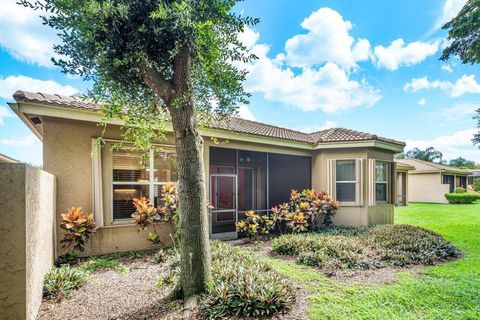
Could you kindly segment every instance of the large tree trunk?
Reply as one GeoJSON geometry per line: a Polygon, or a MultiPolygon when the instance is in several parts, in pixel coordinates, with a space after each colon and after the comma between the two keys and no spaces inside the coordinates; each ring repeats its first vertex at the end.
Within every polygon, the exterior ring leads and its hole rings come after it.
{"type": "Polygon", "coordinates": [[[207,289],[210,279],[210,254],[208,224],[203,159],[203,140],[199,134],[193,106],[184,106],[180,108],[171,110],[172,122],[175,134],[177,155],[177,166],[179,182],[179,199],[181,250],[181,270],[180,285],[184,299],[192,296],[203,292],[207,289]]]}
{"type": "Polygon", "coordinates": [[[177,167],[179,182],[179,197],[181,268],[180,286],[181,292],[185,300],[195,295],[205,292],[209,285],[211,273],[210,268],[211,263],[208,226],[203,158],[203,140],[199,133],[191,87],[190,74],[190,68],[192,62],[188,46],[182,46],[173,61],[174,74],[172,80],[166,80],[153,68],[145,63],[140,66],[146,83],[165,103],[171,116],[173,129],[175,135],[177,155],[177,167]]]}

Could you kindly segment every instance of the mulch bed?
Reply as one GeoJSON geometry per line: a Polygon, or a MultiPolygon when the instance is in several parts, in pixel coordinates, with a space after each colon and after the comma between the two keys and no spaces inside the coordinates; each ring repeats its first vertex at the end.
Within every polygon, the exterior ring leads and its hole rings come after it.
{"type": "MultiPolygon", "coordinates": [[[[115,270],[99,270],[92,273],[92,279],[84,286],[72,293],[69,297],[57,302],[46,300],[42,302],[37,318],[39,320],[62,320],[67,319],[90,320],[94,319],[103,320],[134,320],[157,319],[162,320],[191,319],[202,319],[198,310],[194,310],[193,314],[186,319],[183,315],[183,305],[181,301],[172,301],[168,299],[172,286],[157,288],[157,282],[160,277],[167,274],[167,267],[163,264],[159,264],[154,261],[152,253],[135,259],[120,258],[116,259],[129,267],[129,272],[125,274],[115,270]]],[[[268,319],[281,320],[297,320],[306,319],[306,295],[298,289],[296,305],[289,314],[280,314],[268,319]]],[[[236,319],[234,316],[228,319],[236,319]]]]}

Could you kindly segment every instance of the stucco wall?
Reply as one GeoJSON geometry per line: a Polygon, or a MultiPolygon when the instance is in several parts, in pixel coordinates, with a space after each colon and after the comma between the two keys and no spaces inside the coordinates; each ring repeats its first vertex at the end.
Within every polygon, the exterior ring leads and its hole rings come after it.
{"type": "MultiPolygon", "coordinates": [[[[70,207],[83,207],[85,211],[93,212],[92,187],[92,138],[96,138],[102,135],[102,128],[94,123],[56,118],[44,117],[43,130],[44,135],[43,144],[43,161],[44,169],[56,176],[58,189],[56,218],[58,226],[61,215],[70,207]]],[[[111,210],[110,193],[107,187],[109,182],[104,178],[104,202],[103,213],[105,226],[98,229],[96,233],[87,244],[85,251],[82,255],[96,255],[137,250],[152,249],[152,244],[146,239],[148,231],[137,232],[135,225],[128,222],[123,224],[111,225],[111,210]]],[[[108,126],[104,138],[117,140],[121,139],[121,132],[119,126],[108,126]]],[[[170,226],[164,225],[159,232],[162,242],[166,244],[170,239],[168,235],[172,232],[170,226]]],[[[63,238],[63,231],[57,227],[57,242],[63,238]]],[[[58,254],[62,252],[58,242],[58,254]]],[[[103,170],[109,170],[105,165],[103,170]]],[[[107,150],[103,151],[107,155],[107,150]]]]}
{"type": "Polygon", "coordinates": [[[42,298],[43,276],[50,269],[54,259],[55,234],[54,229],[55,195],[55,180],[54,176],[41,170],[22,164],[0,164],[0,304],[0,319],[35,319],[42,298]]]}
{"type": "Polygon", "coordinates": [[[441,173],[426,173],[418,174],[408,173],[408,198],[410,202],[420,202],[443,203],[448,203],[444,196],[445,194],[449,192],[449,185],[441,183],[441,173]]]}

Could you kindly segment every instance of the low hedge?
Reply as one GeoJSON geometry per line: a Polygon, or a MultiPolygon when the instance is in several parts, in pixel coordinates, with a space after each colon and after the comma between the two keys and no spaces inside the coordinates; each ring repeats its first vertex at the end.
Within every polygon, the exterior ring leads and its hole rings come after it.
{"type": "Polygon", "coordinates": [[[480,194],[468,193],[448,193],[444,195],[446,196],[445,197],[450,204],[471,204],[475,202],[480,199],[480,194]]]}
{"type": "Polygon", "coordinates": [[[327,275],[334,275],[338,270],[353,269],[362,270],[382,268],[388,266],[402,267],[409,265],[433,265],[459,256],[460,252],[451,244],[433,231],[409,225],[379,225],[381,226],[360,227],[356,233],[352,228],[335,227],[330,231],[301,234],[283,235],[272,240],[272,248],[275,253],[295,258],[297,263],[318,268],[327,275]]]}

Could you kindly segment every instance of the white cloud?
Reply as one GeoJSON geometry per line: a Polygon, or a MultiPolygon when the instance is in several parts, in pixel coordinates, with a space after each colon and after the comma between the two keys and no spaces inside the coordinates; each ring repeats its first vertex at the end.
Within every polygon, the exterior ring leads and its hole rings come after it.
{"type": "Polygon", "coordinates": [[[406,140],[407,145],[405,150],[409,150],[415,147],[422,149],[424,149],[431,146],[442,152],[445,159],[453,159],[461,156],[465,158],[479,162],[480,158],[480,151],[477,147],[473,145],[472,140],[474,134],[478,133],[478,129],[468,129],[456,132],[450,135],[439,136],[435,138],[427,140],[406,140]]]}
{"type": "Polygon", "coordinates": [[[0,97],[6,99],[11,99],[13,94],[17,90],[24,90],[36,92],[48,93],[53,94],[72,95],[78,93],[78,90],[71,86],[67,85],[62,85],[52,80],[41,80],[32,78],[27,76],[20,75],[18,76],[9,76],[5,78],[0,78],[0,97]]]}
{"type": "Polygon", "coordinates": [[[380,93],[364,80],[352,80],[349,72],[332,62],[328,62],[321,66],[304,67],[298,72],[293,72],[291,65],[286,65],[278,59],[270,59],[268,55],[270,48],[264,44],[257,44],[252,47],[252,52],[260,58],[251,64],[239,66],[249,71],[245,85],[246,90],[251,92],[262,93],[266,100],[278,102],[307,111],[321,110],[325,112],[335,112],[362,106],[373,106],[381,97],[380,93]]]}
{"type": "Polygon", "coordinates": [[[39,16],[40,12],[16,4],[17,0],[2,0],[0,15],[0,45],[16,59],[25,62],[42,66],[53,67],[51,60],[52,57],[59,57],[54,53],[53,44],[59,41],[55,31],[49,27],[42,24],[42,20],[39,16]]]}
{"type": "Polygon", "coordinates": [[[387,47],[380,45],[374,47],[374,61],[378,68],[383,68],[382,67],[392,71],[396,70],[401,66],[408,66],[420,63],[428,57],[436,53],[439,48],[440,42],[436,41],[432,43],[417,41],[406,44],[403,39],[399,38],[391,42],[391,44],[387,47]]]}
{"type": "Polygon", "coordinates": [[[256,119],[255,117],[248,106],[246,105],[241,105],[238,110],[238,115],[239,117],[247,120],[256,121],[256,119]]]}
{"type": "Polygon", "coordinates": [[[480,83],[476,82],[475,75],[464,75],[453,83],[449,81],[442,81],[438,80],[430,81],[426,76],[421,78],[414,78],[409,82],[404,85],[403,89],[407,92],[415,92],[420,90],[429,89],[440,89],[448,93],[452,97],[458,97],[463,95],[467,93],[476,94],[480,93],[480,83]]]}
{"type": "Polygon", "coordinates": [[[338,126],[337,122],[329,120],[327,120],[321,125],[305,126],[298,129],[300,131],[307,133],[311,133],[319,131],[338,127],[338,126]]]}
{"type": "Polygon", "coordinates": [[[442,70],[448,73],[452,73],[453,71],[453,69],[451,65],[447,64],[443,64],[441,67],[441,71],[442,70]]]}
{"type": "Polygon", "coordinates": [[[259,39],[260,38],[260,34],[247,26],[245,26],[245,28],[243,32],[238,34],[238,40],[248,49],[246,50],[251,50],[255,45],[259,39]]]}
{"type": "Polygon", "coordinates": [[[480,93],[480,85],[475,79],[475,75],[464,75],[459,79],[457,80],[452,89],[451,94],[452,97],[457,97],[461,96],[466,93],[480,93]]]}
{"type": "Polygon", "coordinates": [[[446,0],[442,8],[442,11],[440,15],[437,19],[435,23],[434,29],[438,29],[442,27],[445,23],[449,22],[452,19],[459,13],[463,6],[466,2],[466,0],[446,0]]]}
{"type": "Polygon", "coordinates": [[[0,107],[0,125],[4,124],[4,118],[11,118],[15,117],[15,114],[10,111],[5,107],[0,107]]]}
{"type": "Polygon", "coordinates": [[[407,92],[414,92],[425,89],[432,89],[436,88],[444,90],[447,89],[451,88],[451,83],[447,81],[438,81],[440,80],[430,81],[428,80],[427,76],[425,76],[421,78],[415,78],[413,79],[409,82],[404,85],[403,89],[407,92]]]}
{"type": "Polygon", "coordinates": [[[443,108],[435,113],[440,119],[452,122],[458,121],[467,118],[471,120],[476,111],[480,107],[480,102],[468,102],[466,103],[457,103],[453,105],[443,108]]]}
{"type": "Polygon", "coordinates": [[[286,41],[285,48],[285,53],[278,56],[278,60],[283,60],[293,67],[309,67],[322,64],[326,62],[333,62],[343,68],[351,68],[356,67],[356,62],[368,60],[371,52],[371,47],[369,41],[365,39],[355,40],[349,33],[352,27],[352,23],[343,19],[343,17],[336,11],[330,8],[321,8],[314,12],[300,24],[309,33],[296,35],[286,41]]]}
{"type": "Polygon", "coordinates": [[[40,141],[35,135],[31,134],[23,137],[17,137],[4,139],[0,139],[0,145],[11,146],[20,146],[29,147],[34,146],[41,145],[40,141]]]}
{"type": "Polygon", "coordinates": [[[418,103],[420,106],[424,106],[426,103],[426,99],[422,98],[418,101],[418,103]]]}

